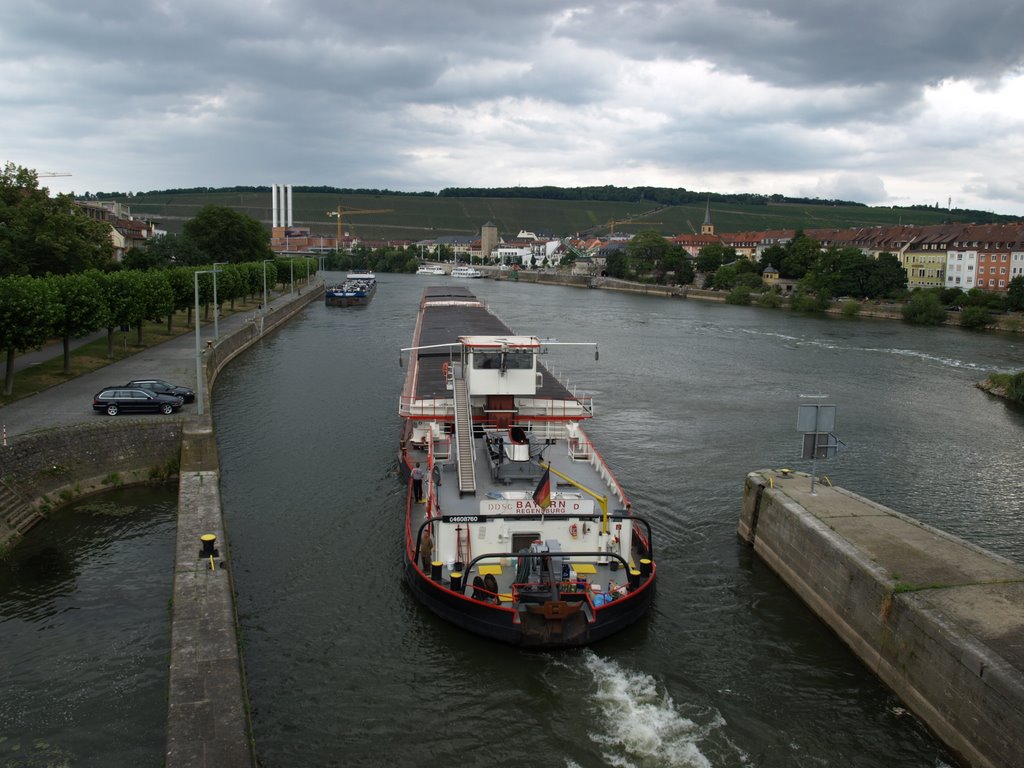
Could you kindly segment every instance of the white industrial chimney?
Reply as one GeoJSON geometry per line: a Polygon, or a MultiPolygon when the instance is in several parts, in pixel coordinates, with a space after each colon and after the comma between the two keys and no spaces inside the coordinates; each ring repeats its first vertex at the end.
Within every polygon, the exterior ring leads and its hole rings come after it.
{"type": "Polygon", "coordinates": [[[275,228],[278,226],[278,206],[277,187],[276,183],[271,185],[272,205],[272,227],[275,228]]]}

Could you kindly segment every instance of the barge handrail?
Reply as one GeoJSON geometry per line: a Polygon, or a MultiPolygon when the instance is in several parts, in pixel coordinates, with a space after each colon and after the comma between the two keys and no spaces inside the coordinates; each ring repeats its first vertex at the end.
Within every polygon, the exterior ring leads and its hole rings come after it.
{"type": "MultiPolygon", "coordinates": [[[[511,515],[458,515],[460,522],[469,522],[476,523],[507,519],[524,520],[536,520],[551,519],[551,515],[537,514],[513,514],[511,515]],[[466,517],[473,518],[466,521],[466,517]]],[[[631,514],[617,514],[608,516],[609,521],[627,521],[640,523],[646,530],[647,556],[653,563],[654,559],[652,526],[645,518],[631,514]]],[[[418,564],[423,531],[427,525],[445,522],[443,514],[427,519],[421,523],[417,532],[413,556],[413,562],[418,564]]],[[[583,521],[599,522],[603,516],[596,514],[591,515],[572,515],[572,519],[583,521]]],[[[488,555],[492,557],[519,557],[521,553],[511,552],[488,555]]],[[[573,557],[577,554],[591,554],[587,552],[578,552],[562,550],[561,556],[573,557]]],[[[610,551],[602,554],[622,557],[610,551]]],[[[474,563],[488,554],[474,558],[474,563]]]]}
{"type": "MultiPolygon", "coordinates": [[[[481,560],[508,557],[527,557],[531,558],[542,557],[556,557],[564,560],[568,557],[593,557],[610,556],[620,561],[628,574],[631,565],[621,554],[597,550],[591,551],[570,551],[560,550],[555,552],[533,552],[525,551],[521,552],[489,553],[476,556],[464,567],[464,573],[470,573],[473,567],[481,560]]],[[[569,562],[570,568],[573,563],[569,562]]]]}

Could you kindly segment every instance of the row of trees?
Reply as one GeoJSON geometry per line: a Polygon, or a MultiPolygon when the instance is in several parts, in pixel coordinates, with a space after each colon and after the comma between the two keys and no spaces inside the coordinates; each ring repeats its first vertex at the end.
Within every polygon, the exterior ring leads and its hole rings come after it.
{"type": "Polygon", "coordinates": [[[796,289],[789,300],[790,307],[804,311],[826,310],[836,297],[865,300],[888,300],[905,302],[904,315],[909,322],[928,324],[944,322],[949,310],[962,311],[961,325],[978,328],[991,324],[993,313],[1024,310],[1024,276],[1013,277],[1006,295],[975,289],[965,292],[958,288],[907,291],[905,270],[896,256],[888,252],[873,258],[852,247],[822,249],[819,242],[798,231],[789,243],[769,246],[758,261],[738,257],[735,250],[717,243],[704,246],[694,260],[655,232],[645,232],[636,236],[624,247],[608,255],[606,262],[607,275],[614,277],[685,285],[694,281],[695,273],[704,273],[706,287],[729,292],[728,301],[739,304],[751,304],[753,294],[765,294],[759,304],[779,307],[783,302],[782,295],[765,292],[763,274],[769,265],[777,270],[781,278],[797,281],[796,289]]]}
{"type": "MultiPolygon", "coordinates": [[[[176,267],[157,270],[125,270],[113,272],[90,270],[77,274],[51,275],[41,278],[14,274],[0,278],[0,349],[5,350],[7,363],[3,394],[10,395],[13,391],[15,355],[43,344],[54,338],[61,338],[64,346],[64,373],[70,373],[70,340],[105,328],[107,332],[107,355],[113,357],[114,330],[135,327],[141,344],[143,321],[160,321],[166,316],[168,333],[173,332],[173,319],[177,311],[186,310],[186,327],[192,327],[197,268],[176,267]]],[[[257,262],[219,266],[216,279],[217,304],[229,303],[233,309],[236,300],[260,295],[265,285],[269,288],[293,275],[298,279],[317,270],[316,262],[310,259],[279,259],[269,263],[257,262]]],[[[206,271],[198,275],[199,299],[208,317],[213,298],[213,273],[206,271]]]]}
{"type": "Polygon", "coordinates": [[[904,269],[895,256],[884,253],[876,259],[866,256],[857,248],[830,248],[823,251],[817,241],[798,232],[789,243],[768,247],[757,262],[738,256],[735,249],[716,243],[705,246],[695,259],[654,232],[644,232],[631,239],[624,247],[608,255],[605,266],[609,276],[625,279],[644,279],[662,283],[670,281],[680,285],[692,283],[697,272],[706,274],[705,287],[721,290],[731,290],[739,287],[757,291],[763,286],[762,274],[770,265],[779,271],[780,277],[800,281],[802,288],[827,302],[837,295],[858,298],[895,298],[905,292],[906,277],[904,269]]]}

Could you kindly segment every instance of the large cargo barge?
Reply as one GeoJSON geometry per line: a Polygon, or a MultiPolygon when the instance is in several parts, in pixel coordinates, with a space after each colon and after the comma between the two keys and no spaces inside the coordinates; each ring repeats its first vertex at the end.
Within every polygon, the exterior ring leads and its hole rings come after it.
{"type": "Polygon", "coordinates": [[[590,343],[561,343],[515,334],[464,287],[425,288],[420,304],[411,347],[402,350],[409,360],[400,406],[403,423],[399,461],[408,483],[404,537],[404,576],[416,597],[439,616],[474,633],[515,645],[546,649],[586,645],[622,630],[644,616],[652,602],[656,574],[651,526],[637,515],[612,472],[580,426],[594,414],[591,396],[570,392],[540,364],[540,357],[556,347],[594,346],[590,343]]]}

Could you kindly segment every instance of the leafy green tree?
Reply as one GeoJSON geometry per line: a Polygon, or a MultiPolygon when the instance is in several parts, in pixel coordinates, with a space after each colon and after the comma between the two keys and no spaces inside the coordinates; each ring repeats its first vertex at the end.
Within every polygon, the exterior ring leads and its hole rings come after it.
{"type": "Polygon", "coordinates": [[[769,290],[763,292],[757,302],[760,307],[777,309],[783,305],[783,298],[778,287],[774,286],[769,290]]]}
{"type": "Polygon", "coordinates": [[[679,255],[680,257],[678,261],[674,262],[675,282],[680,285],[688,285],[693,283],[696,275],[693,260],[680,250],[679,255]]]}
{"type": "Polygon", "coordinates": [[[641,275],[645,275],[655,271],[655,267],[663,261],[672,251],[672,245],[663,237],[654,231],[644,231],[631,238],[624,249],[635,273],[641,275]]]}
{"type": "Polygon", "coordinates": [[[917,290],[913,292],[909,301],[901,310],[903,318],[906,322],[923,325],[939,325],[947,319],[947,312],[935,293],[917,290]]]}
{"type": "MultiPolygon", "coordinates": [[[[209,321],[209,310],[213,300],[213,276],[212,272],[205,270],[193,270],[193,273],[198,272],[198,299],[199,303],[203,308],[203,321],[209,321]]],[[[193,274],[193,292],[195,295],[195,274],[193,274]]],[[[196,317],[196,323],[201,322],[196,317]]]]}
{"type": "Polygon", "coordinates": [[[879,254],[878,258],[872,262],[865,286],[865,296],[872,298],[895,298],[905,294],[907,283],[907,272],[896,255],[887,252],[879,254]]]}
{"type": "MultiPolygon", "coordinates": [[[[246,290],[246,283],[243,265],[226,265],[220,267],[221,271],[217,276],[218,301],[222,303],[228,301],[233,311],[236,299],[244,298],[246,290]]],[[[304,264],[309,260],[303,259],[304,264]]]]}
{"type": "Polygon", "coordinates": [[[145,320],[156,321],[161,320],[164,316],[171,317],[175,310],[175,294],[168,275],[164,270],[152,270],[147,272],[140,273],[143,279],[140,284],[142,291],[140,315],[135,321],[137,330],[137,342],[140,346],[143,342],[143,325],[145,320]]]}
{"type": "Polygon", "coordinates": [[[992,323],[992,317],[990,312],[985,306],[979,305],[966,307],[960,315],[960,326],[974,330],[981,330],[988,326],[992,323]]]}
{"type": "Polygon", "coordinates": [[[1010,280],[1007,293],[1007,309],[1011,311],[1024,311],[1024,275],[1018,275],[1010,280]]]}
{"type": "Polygon", "coordinates": [[[61,195],[51,198],[46,188],[39,188],[36,172],[7,162],[0,173],[0,275],[23,274],[41,276],[48,273],[63,274],[83,271],[90,268],[108,268],[112,263],[113,246],[110,237],[110,226],[87,217],[75,203],[72,195],[61,195]]]}
{"type": "Polygon", "coordinates": [[[143,273],[136,270],[125,270],[120,272],[106,273],[95,277],[102,288],[102,294],[106,304],[107,334],[107,356],[113,358],[113,343],[115,329],[119,327],[126,329],[138,318],[144,316],[145,308],[143,297],[143,273]]]}
{"type": "Polygon", "coordinates": [[[858,248],[851,247],[839,248],[829,248],[826,253],[835,256],[836,269],[832,276],[830,296],[848,296],[858,298],[863,298],[872,295],[869,285],[875,262],[858,248]]]}
{"type": "Polygon", "coordinates": [[[937,289],[940,302],[945,306],[950,307],[962,306],[965,295],[961,288],[957,287],[950,287],[952,288],[937,289]]]}
{"type": "Polygon", "coordinates": [[[701,248],[696,259],[695,267],[698,272],[709,273],[716,272],[720,266],[734,262],[736,259],[736,252],[734,248],[726,247],[720,243],[711,243],[701,248]]]}
{"type": "Polygon", "coordinates": [[[745,306],[750,305],[752,301],[752,297],[750,288],[746,286],[737,286],[726,296],[726,303],[745,306]]]}
{"type": "MultiPolygon", "coordinates": [[[[186,327],[191,327],[194,296],[193,269],[188,267],[181,266],[167,270],[167,276],[173,295],[174,311],[186,310],[186,327]]],[[[168,318],[168,333],[172,333],[173,313],[169,313],[168,318]]]]}
{"type": "Polygon", "coordinates": [[[140,269],[163,268],[174,266],[197,266],[208,262],[204,253],[194,241],[182,234],[167,234],[154,237],[144,249],[132,249],[126,254],[123,262],[126,268],[140,269]]]}
{"type": "Polygon", "coordinates": [[[790,299],[790,306],[794,311],[814,313],[813,312],[823,312],[830,304],[830,297],[816,293],[808,287],[806,283],[800,282],[790,299]]]}
{"type": "Polygon", "coordinates": [[[50,338],[61,311],[60,300],[52,283],[22,275],[0,278],[0,347],[6,351],[6,373],[4,385],[4,395],[10,395],[13,391],[15,354],[42,345],[50,338]]]}
{"type": "Polygon", "coordinates": [[[1003,295],[997,293],[986,291],[977,287],[971,289],[965,294],[963,304],[966,307],[978,307],[983,308],[988,311],[1000,312],[1004,310],[1006,306],[1006,300],[1003,295]]]}
{"type": "Polygon", "coordinates": [[[854,317],[860,313],[861,309],[861,305],[858,301],[852,300],[848,300],[841,303],[841,312],[844,317],[854,317]]]}
{"type": "Polygon", "coordinates": [[[778,270],[786,253],[785,246],[778,244],[773,244],[762,250],[758,265],[758,269],[759,273],[763,273],[764,269],[770,266],[778,270]]]}
{"type": "Polygon", "coordinates": [[[107,309],[101,287],[94,277],[94,272],[78,274],[51,276],[43,279],[52,284],[52,290],[60,299],[58,315],[53,330],[62,338],[63,354],[63,373],[71,374],[70,359],[70,342],[72,338],[83,336],[107,325],[106,313],[107,309]]]}
{"type": "Polygon", "coordinates": [[[608,276],[615,278],[622,279],[628,278],[630,273],[629,269],[630,261],[623,249],[616,249],[606,255],[605,270],[608,276]]]}
{"type": "Polygon", "coordinates": [[[205,255],[207,264],[218,262],[239,263],[273,257],[270,248],[270,232],[256,219],[224,206],[208,205],[200,209],[194,217],[184,224],[184,233],[205,255]]]}
{"type": "MultiPolygon", "coordinates": [[[[136,247],[129,250],[125,254],[122,261],[123,268],[143,271],[153,269],[164,269],[170,267],[173,262],[158,248],[151,247],[136,247]]],[[[153,241],[153,243],[164,238],[166,236],[162,236],[153,241]]]]}
{"type": "Polygon", "coordinates": [[[760,292],[763,288],[763,280],[759,274],[747,271],[738,270],[735,286],[740,287],[744,287],[753,292],[760,292]]]}
{"type": "Polygon", "coordinates": [[[818,241],[808,237],[799,229],[791,241],[785,245],[785,255],[778,266],[781,278],[790,279],[799,279],[804,277],[818,259],[821,249],[818,241]]]}
{"type": "Polygon", "coordinates": [[[737,279],[737,270],[734,264],[729,264],[718,267],[711,279],[711,284],[713,288],[720,290],[728,290],[734,287],[737,279]]]}

